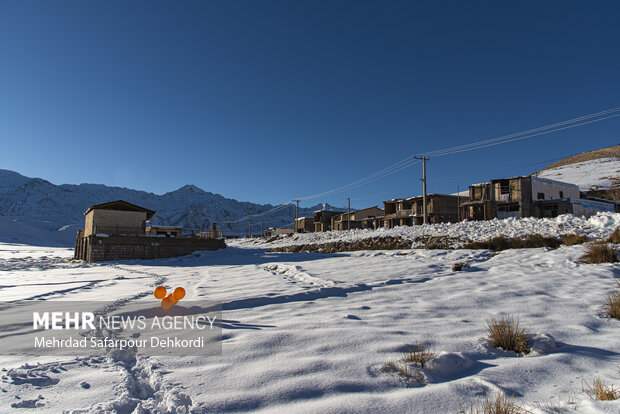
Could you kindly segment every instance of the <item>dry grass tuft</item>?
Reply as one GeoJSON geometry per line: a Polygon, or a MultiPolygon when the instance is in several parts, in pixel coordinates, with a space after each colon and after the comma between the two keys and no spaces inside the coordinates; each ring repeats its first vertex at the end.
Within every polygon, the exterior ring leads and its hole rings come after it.
{"type": "Polygon", "coordinates": [[[600,378],[596,378],[591,386],[586,382],[584,380],[584,392],[590,396],[593,400],[607,401],[616,400],[620,398],[620,390],[614,389],[613,385],[607,386],[609,385],[604,384],[600,378]]]}
{"type": "Polygon", "coordinates": [[[401,364],[395,361],[388,361],[382,366],[381,371],[390,373],[394,373],[400,377],[403,382],[408,383],[414,381],[420,383],[424,382],[425,379],[423,374],[417,370],[413,370],[406,365],[401,364]]]}
{"type": "Polygon", "coordinates": [[[507,238],[504,236],[499,236],[483,241],[475,241],[467,243],[463,246],[466,249],[487,249],[496,251],[500,251],[508,249],[525,248],[534,248],[545,247],[556,248],[560,246],[560,241],[554,237],[546,237],[539,234],[532,234],[525,237],[518,237],[511,239],[507,238]]]}
{"type": "Polygon", "coordinates": [[[511,350],[520,354],[527,354],[531,351],[527,342],[531,335],[526,327],[520,325],[519,320],[512,317],[507,317],[503,316],[497,320],[493,319],[489,319],[487,322],[489,333],[488,341],[491,346],[505,350],[511,350]]]}
{"type": "Polygon", "coordinates": [[[561,236],[562,244],[569,246],[581,244],[588,242],[588,240],[587,236],[575,234],[571,234],[564,234],[561,236]]]}
{"type": "Polygon", "coordinates": [[[424,345],[412,345],[408,347],[408,351],[404,353],[402,357],[402,361],[409,362],[413,363],[423,368],[430,362],[436,358],[436,353],[432,351],[429,347],[424,347],[424,345]]]}
{"type": "Polygon", "coordinates": [[[607,316],[620,320],[620,282],[618,282],[618,287],[608,296],[606,304],[606,312],[607,316]]]}
{"type": "Polygon", "coordinates": [[[620,227],[617,227],[607,240],[608,242],[616,244],[620,244],[620,227]]]}
{"type": "MultiPolygon", "coordinates": [[[[490,399],[487,397],[475,407],[472,402],[470,409],[466,414],[525,414],[529,412],[524,408],[518,405],[513,398],[509,398],[501,391],[496,397],[490,399]]],[[[465,410],[460,412],[465,413],[465,410]]]]}
{"type": "Polygon", "coordinates": [[[605,243],[589,243],[586,248],[586,252],[580,257],[580,261],[590,264],[609,263],[614,263],[619,261],[615,250],[612,245],[605,243]]]}

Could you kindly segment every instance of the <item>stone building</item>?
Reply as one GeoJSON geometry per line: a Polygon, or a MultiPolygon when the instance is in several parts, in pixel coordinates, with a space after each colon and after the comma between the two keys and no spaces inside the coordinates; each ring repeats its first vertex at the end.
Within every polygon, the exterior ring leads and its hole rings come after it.
{"type": "MultiPolygon", "coordinates": [[[[462,218],[470,220],[488,220],[496,218],[501,219],[513,217],[517,218],[532,217],[554,217],[561,214],[570,213],[582,215],[588,215],[600,209],[610,208],[603,203],[594,201],[587,203],[580,197],[580,192],[577,185],[533,176],[522,176],[502,179],[495,179],[488,182],[470,186],[468,201],[462,202],[460,206],[462,218]]],[[[611,211],[615,208],[611,205],[611,211]]]]}
{"type": "Polygon", "coordinates": [[[309,232],[314,232],[315,230],[314,221],[314,217],[301,217],[296,220],[296,231],[300,233],[309,232]]]}
{"type": "MultiPolygon", "coordinates": [[[[350,214],[345,212],[331,218],[331,230],[344,230],[360,228],[366,228],[368,221],[366,219],[378,217],[383,215],[383,210],[377,207],[371,207],[353,211],[350,214]]],[[[368,228],[374,228],[374,225],[373,225],[368,228]]]]}
{"type": "MultiPolygon", "coordinates": [[[[405,225],[409,226],[423,224],[424,220],[423,203],[423,196],[416,196],[404,199],[395,199],[384,201],[385,219],[384,217],[385,227],[391,228],[405,225]]],[[[439,194],[427,194],[427,214],[428,218],[427,223],[433,223],[458,222],[458,208],[459,200],[465,200],[468,198],[451,195],[439,194]]]]}
{"type": "Polygon", "coordinates": [[[78,230],[73,258],[90,262],[112,260],[152,259],[187,255],[199,250],[215,250],[226,247],[224,240],[187,236],[183,237],[180,228],[159,226],[159,230],[166,230],[167,235],[159,233],[156,226],[149,227],[147,232],[146,223],[154,217],[154,211],[120,200],[91,206],[85,213],[85,223],[84,230],[78,230]],[[170,233],[174,231],[174,238],[170,233]]]}

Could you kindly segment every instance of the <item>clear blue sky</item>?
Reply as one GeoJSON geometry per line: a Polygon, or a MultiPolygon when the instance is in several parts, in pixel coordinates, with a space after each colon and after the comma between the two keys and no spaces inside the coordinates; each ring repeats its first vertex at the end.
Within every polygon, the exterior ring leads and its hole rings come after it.
{"type": "MultiPolygon", "coordinates": [[[[188,183],[239,200],[276,204],[345,185],[414,154],[504,135],[620,106],[620,4],[616,1],[497,2],[189,1],[1,1],[0,9],[0,167],[59,184],[88,182],[122,186],[164,194],[188,183]]],[[[515,143],[429,160],[429,192],[455,192],[457,187],[495,177],[533,172],[536,166],[495,173],[491,171],[552,159],[620,142],[620,117],[515,143]]],[[[304,203],[328,202],[342,206],[350,196],[356,208],[371,205],[392,197],[419,195],[421,168],[417,165],[365,187],[304,203]]]]}

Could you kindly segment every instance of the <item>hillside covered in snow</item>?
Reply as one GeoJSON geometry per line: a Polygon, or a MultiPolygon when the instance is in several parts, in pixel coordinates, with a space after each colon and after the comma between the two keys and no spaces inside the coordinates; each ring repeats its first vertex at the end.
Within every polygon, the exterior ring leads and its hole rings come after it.
{"type": "MultiPolygon", "coordinates": [[[[269,211],[277,206],[243,202],[226,198],[221,195],[205,191],[193,185],[188,185],[162,195],[119,187],[111,187],[97,184],[55,185],[43,179],[26,177],[15,172],[6,170],[0,170],[0,241],[13,242],[21,242],[43,245],[69,246],[74,243],[76,230],[82,228],[84,223],[83,213],[92,205],[121,199],[157,211],[152,224],[181,226],[194,229],[207,228],[215,221],[221,230],[224,222],[269,211]]],[[[264,227],[292,227],[295,210],[295,205],[291,204],[272,213],[266,213],[254,222],[253,231],[260,232],[260,220],[262,218],[264,227]]],[[[300,208],[300,216],[306,215],[316,210],[334,208],[325,204],[319,204],[308,208],[300,208]]],[[[248,224],[247,220],[237,224],[237,231],[241,236],[247,232],[248,224]]],[[[234,229],[228,228],[229,234],[234,229]]]]}
{"type": "Polygon", "coordinates": [[[567,157],[548,166],[536,174],[540,177],[566,182],[578,185],[581,191],[599,190],[620,187],[620,145],[616,145],[567,157]]]}

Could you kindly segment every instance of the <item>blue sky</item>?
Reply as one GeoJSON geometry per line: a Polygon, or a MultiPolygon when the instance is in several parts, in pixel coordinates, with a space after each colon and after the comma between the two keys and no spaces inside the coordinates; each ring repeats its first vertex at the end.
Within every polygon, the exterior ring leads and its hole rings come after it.
{"type": "MultiPolygon", "coordinates": [[[[122,186],[163,194],[188,183],[239,200],[276,204],[339,187],[374,173],[410,155],[492,138],[620,106],[620,4],[616,2],[511,2],[175,1],[40,1],[1,1],[0,6],[0,168],[44,178],[56,184],[88,182],[122,186]]],[[[501,171],[619,143],[620,117],[598,123],[486,149],[430,159],[427,166],[429,192],[455,192],[457,187],[493,178],[533,172],[537,165],[501,171]]],[[[421,194],[421,167],[416,165],[367,186],[302,203],[308,205],[323,202],[345,206],[347,196],[358,209],[389,198],[421,194]]]]}

